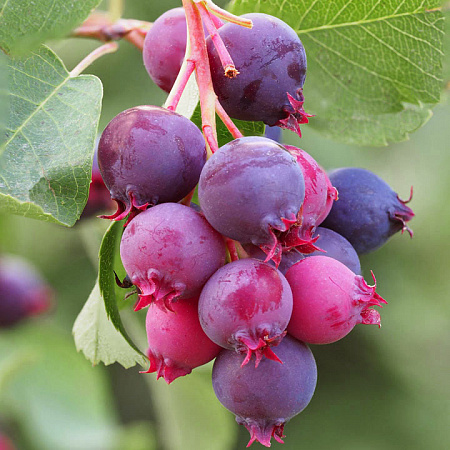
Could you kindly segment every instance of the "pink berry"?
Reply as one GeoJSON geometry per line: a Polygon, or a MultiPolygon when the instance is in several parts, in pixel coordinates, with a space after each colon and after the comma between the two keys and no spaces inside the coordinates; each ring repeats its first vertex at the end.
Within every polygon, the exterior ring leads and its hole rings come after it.
{"type": "Polygon", "coordinates": [[[285,144],[285,148],[294,156],[295,156],[304,176],[305,184],[305,198],[302,209],[302,221],[292,226],[285,234],[283,241],[283,251],[295,248],[302,253],[310,253],[319,249],[314,245],[318,238],[313,236],[317,226],[326,218],[330,211],[334,201],[338,198],[337,191],[332,185],[326,173],[314,159],[314,158],[302,149],[285,144]]]}
{"type": "Polygon", "coordinates": [[[337,341],[345,336],[359,323],[380,325],[380,313],[372,308],[372,306],[381,306],[387,302],[375,292],[376,286],[369,286],[362,276],[356,275],[342,263],[334,259],[324,256],[313,256],[302,260],[292,266],[286,273],[286,277],[292,289],[294,301],[292,317],[287,329],[288,333],[300,340],[313,344],[325,344],[337,341]]]}
{"type": "Polygon", "coordinates": [[[147,354],[150,361],[150,368],[146,373],[157,372],[157,380],[161,377],[169,384],[177,378],[191,373],[192,369],[207,363],[217,356],[221,348],[210,340],[201,328],[198,316],[198,299],[181,299],[172,305],[174,313],[161,309],[155,304],[150,305],[147,313],[146,326],[149,348],[147,354]]]}
{"type": "Polygon", "coordinates": [[[200,322],[205,332],[212,341],[225,348],[247,354],[241,365],[246,365],[255,353],[255,366],[258,366],[263,356],[281,362],[269,346],[278,345],[283,337],[292,312],[292,293],[284,276],[273,266],[256,259],[242,259],[226,265],[217,271],[208,281],[202,291],[199,303],[199,312],[200,322]]]}
{"type": "Polygon", "coordinates": [[[199,296],[201,289],[212,274],[225,263],[226,253],[224,240],[220,234],[212,228],[203,216],[187,206],[175,203],[163,203],[146,210],[133,218],[123,233],[120,249],[120,253],[123,265],[133,284],[139,288],[139,301],[135,309],[140,309],[155,301],[162,307],[170,309],[172,301],[178,298],[190,298],[199,296]]]}

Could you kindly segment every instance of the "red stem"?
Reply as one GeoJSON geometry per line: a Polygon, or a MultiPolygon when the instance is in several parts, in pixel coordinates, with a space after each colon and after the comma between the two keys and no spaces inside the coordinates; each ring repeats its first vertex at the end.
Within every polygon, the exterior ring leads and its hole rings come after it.
{"type": "Polygon", "coordinates": [[[237,250],[236,251],[235,241],[231,239],[227,238],[226,237],[226,242],[227,248],[230,254],[231,262],[239,260],[239,256],[237,250]]]}
{"type": "Polygon", "coordinates": [[[185,65],[184,63],[177,78],[166,102],[166,108],[170,110],[175,111],[185,88],[187,83],[195,68],[195,63],[191,59],[187,59],[185,65]]]}
{"type": "Polygon", "coordinates": [[[231,119],[223,108],[218,99],[216,99],[215,105],[216,111],[218,115],[229,131],[233,137],[235,139],[243,137],[243,135],[240,130],[239,130],[231,119]]]}
{"type": "Polygon", "coordinates": [[[209,12],[203,3],[198,3],[197,6],[201,14],[203,22],[204,22],[211,38],[217,51],[219,57],[223,66],[225,75],[230,78],[233,78],[239,74],[229,53],[222,39],[218,33],[217,28],[212,18],[214,15],[209,12]]]}
{"type": "Polygon", "coordinates": [[[209,156],[218,149],[217,136],[215,118],[215,105],[216,95],[213,88],[205,39],[200,13],[193,0],[183,0],[183,5],[185,10],[189,33],[191,48],[191,53],[190,58],[195,64],[196,77],[199,90],[202,121],[202,127],[209,149],[209,156]]]}

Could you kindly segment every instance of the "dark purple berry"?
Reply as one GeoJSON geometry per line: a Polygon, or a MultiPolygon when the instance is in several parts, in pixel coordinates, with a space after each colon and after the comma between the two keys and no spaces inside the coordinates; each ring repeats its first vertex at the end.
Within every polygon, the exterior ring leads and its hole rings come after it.
{"type": "Polygon", "coordinates": [[[167,202],[177,202],[183,198],[196,186],[203,166],[206,160],[206,150],[205,141],[201,132],[191,121],[176,113],[157,106],[139,106],[122,112],[113,119],[104,130],[99,143],[98,154],[98,162],[103,179],[118,207],[117,213],[104,217],[120,221],[131,212],[132,216],[149,205],[167,202]]]}
{"type": "MultiPolygon", "coordinates": [[[[361,275],[361,267],[358,255],[350,243],[342,236],[332,230],[322,227],[318,227],[312,237],[318,237],[316,245],[325,252],[317,251],[304,256],[321,256],[319,255],[330,257],[339,261],[348,267],[353,272],[357,275],[361,275]]],[[[282,263],[286,255],[283,254],[282,263]]],[[[295,263],[294,261],[291,265],[295,263]]]]}
{"type": "Polygon", "coordinates": [[[283,337],[292,312],[292,294],[289,286],[283,275],[271,265],[255,259],[242,259],[226,265],[218,270],[208,281],[201,292],[199,304],[199,315],[201,326],[210,339],[222,347],[246,354],[243,365],[248,363],[253,353],[256,357],[255,366],[257,367],[263,356],[280,362],[276,354],[269,347],[278,345],[283,337]]]}
{"type": "Polygon", "coordinates": [[[304,48],[296,32],[284,22],[275,17],[260,13],[254,13],[241,16],[252,20],[254,28],[250,29],[231,23],[225,23],[218,31],[239,73],[236,78],[228,78],[225,74],[217,51],[210,37],[206,40],[214,88],[223,107],[231,117],[244,120],[261,121],[270,126],[278,126],[291,129],[300,134],[299,124],[308,122],[308,117],[303,108],[303,86],[306,75],[306,56],[304,48]]]}
{"type": "Polygon", "coordinates": [[[220,148],[206,163],[200,177],[199,188],[199,200],[202,211],[213,227],[225,236],[243,243],[252,243],[262,248],[267,255],[267,260],[280,258],[281,254],[281,247],[276,234],[287,231],[291,225],[297,221],[297,217],[303,202],[305,185],[302,172],[295,159],[284,147],[269,139],[261,137],[244,137],[233,141],[220,148]]]}
{"type": "Polygon", "coordinates": [[[401,200],[397,193],[393,191],[389,185],[375,174],[365,169],[349,167],[335,170],[329,173],[330,180],[339,192],[339,200],[335,202],[329,214],[321,226],[334,230],[346,238],[352,245],[358,254],[368,253],[380,247],[395,233],[407,231],[412,237],[412,232],[406,224],[414,215],[413,211],[405,204],[411,200],[405,201],[401,200]]]}
{"type": "Polygon", "coordinates": [[[7,255],[0,255],[0,328],[5,327],[9,327],[17,324],[28,317],[38,315],[48,310],[52,306],[53,293],[52,289],[48,285],[28,262],[18,257],[7,255]]]}
{"type": "Polygon", "coordinates": [[[368,286],[363,277],[355,274],[343,264],[335,259],[324,256],[310,256],[296,263],[287,271],[286,276],[293,292],[294,304],[292,316],[288,326],[288,333],[300,340],[313,344],[328,344],[339,340],[345,336],[359,323],[380,325],[380,314],[371,306],[381,306],[387,302],[375,292],[376,286],[368,286]]]}
{"type": "Polygon", "coordinates": [[[260,366],[256,368],[250,364],[241,367],[244,356],[230,350],[223,350],[215,360],[212,376],[213,388],[218,399],[225,407],[236,415],[236,421],[246,427],[251,437],[248,446],[257,441],[269,448],[272,435],[279,442],[283,443],[283,429],[286,422],[299,413],[307,406],[313,395],[316,386],[317,376],[317,367],[312,353],[307,345],[287,335],[277,348],[277,352],[283,364],[267,359],[262,360],[260,366]]]}
{"type": "Polygon", "coordinates": [[[213,229],[203,216],[187,206],[175,203],[165,203],[148,209],[132,219],[123,234],[120,249],[120,253],[123,265],[132,282],[139,290],[139,301],[134,309],[138,310],[154,302],[163,308],[171,309],[171,302],[179,298],[189,298],[198,297],[202,288],[210,276],[225,263],[226,251],[223,237],[213,229]]]}

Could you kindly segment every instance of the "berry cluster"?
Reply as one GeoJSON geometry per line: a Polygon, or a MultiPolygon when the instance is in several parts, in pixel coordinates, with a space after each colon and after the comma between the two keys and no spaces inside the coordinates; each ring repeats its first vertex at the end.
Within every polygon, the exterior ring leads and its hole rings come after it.
{"type": "MultiPolygon", "coordinates": [[[[102,134],[98,149],[99,166],[105,183],[119,208],[109,219],[118,220],[128,217],[119,252],[129,281],[136,287],[139,298],[134,309],[148,308],[146,323],[150,369],[169,383],[215,358],[212,381],[217,397],[249,431],[252,439],[270,447],[271,436],[282,443],[284,424],[308,405],[316,386],[317,370],[313,354],[306,344],[328,344],[343,338],[359,323],[380,325],[380,313],[372,307],[386,303],[362,277],[358,254],[379,248],[395,231],[406,230],[413,213],[383,181],[369,171],[351,168],[338,170],[328,175],[307,152],[292,146],[286,146],[266,137],[238,137],[215,151],[208,160],[204,136],[192,122],[172,110],[154,106],[141,106],[123,111],[110,122],[102,134]],[[197,184],[199,205],[190,202],[197,184]]],[[[303,109],[303,85],[306,74],[306,53],[296,33],[279,19],[258,13],[243,16],[254,23],[251,30],[234,23],[216,24],[206,12],[202,15],[209,35],[206,42],[214,91],[226,114],[233,118],[261,121],[299,132],[299,124],[309,121],[303,109]]],[[[169,91],[181,66],[186,26],[184,10],[180,8],[161,16],[147,35],[144,48],[144,61],[149,74],[164,89],[169,91]],[[163,58],[154,51],[162,34],[170,43],[163,58]]]]}

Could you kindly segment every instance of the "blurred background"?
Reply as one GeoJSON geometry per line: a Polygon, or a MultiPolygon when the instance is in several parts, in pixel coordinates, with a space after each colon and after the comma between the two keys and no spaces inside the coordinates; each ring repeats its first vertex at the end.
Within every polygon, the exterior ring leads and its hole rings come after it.
{"type": "MultiPolygon", "coordinates": [[[[349,166],[364,167],[376,173],[404,198],[409,196],[410,185],[414,185],[414,197],[410,205],[416,214],[411,224],[415,237],[411,240],[407,234],[394,236],[385,246],[361,260],[366,280],[370,281],[370,269],[376,274],[379,292],[389,303],[382,311],[382,328],[359,326],[342,341],[328,346],[311,346],[318,365],[318,386],[310,405],[285,427],[285,444],[272,443],[273,448],[322,450],[331,448],[348,450],[399,449],[450,449],[450,279],[448,275],[450,246],[450,210],[448,203],[450,188],[450,94],[446,90],[430,121],[406,142],[382,148],[363,148],[339,144],[324,139],[305,124],[301,142],[293,133],[284,132],[284,142],[300,146],[311,154],[326,169],[349,166]]],[[[168,389],[163,380],[155,381],[154,374],[140,374],[137,367],[126,370],[118,365],[93,367],[75,348],[71,332],[73,324],[96,282],[98,244],[108,224],[97,218],[82,220],[72,229],[14,216],[0,215],[0,252],[24,257],[35,266],[54,291],[54,303],[49,312],[10,329],[0,330],[0,433],[7,435],[17,449],[132,449],[152,450],[205,449],[242,450],[248,442],[248,434],[215,399],[210,382],[211,365],[197,369],[190,376],[177,380],[168,389]]],[[[121,42],[117,53],[103,57],[86,71],[101,78],[105,89],[99,132],[117,114],[127,108],[143,104],[163,104],[166,94],[153,84],[144,69],[140,52],[126,42],[121,42]]],[[[69,39],[50,44],[70,70],[99,43],[91,40],[69,39]]],[[[164,11],[180,5],[179,1],[154,2],[134,0],[127,2],[124,17],[153,21],[164,11]]],[[[132,320],[143,323],[143,315],[132,320]]],[[[252,448],[263,448],[257,442],[252,448]]]]}

